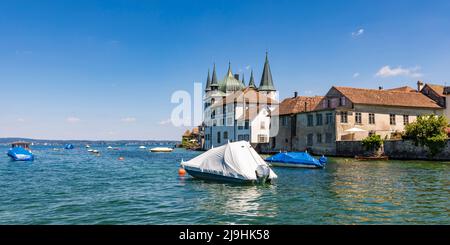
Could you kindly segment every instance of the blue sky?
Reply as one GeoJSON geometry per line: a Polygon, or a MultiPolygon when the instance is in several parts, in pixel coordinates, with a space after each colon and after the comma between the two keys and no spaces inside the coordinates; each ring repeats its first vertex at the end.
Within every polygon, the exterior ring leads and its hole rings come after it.
{"type": "Polygon", "coordinates": [[[0,4],[0,101],[3,106],[0,115],[0,137],[16,136],[50,139],[179,139],[182,129],[165,123],[175,105],[170,102],[171,94],[177,90],[193,91],[193,82],[205,82],[207,70],[216,61],[219,78],[223,78],[230,60],[234,72],[243,72],[248,80],[252,68],[259,84],[265,53],[268,49],[274,81],[282,99],[292,95],[295,90],[304,95],[322,95],[333,85],[375,88],[379,86],[390,87],[406,85],[414,86],[417,80],[440,84],[450,81],[450,1],[422,1],[406,0],[384,1],[229,1],[106,1],[84,0],[39,1],[3,0],[0,4]]]}

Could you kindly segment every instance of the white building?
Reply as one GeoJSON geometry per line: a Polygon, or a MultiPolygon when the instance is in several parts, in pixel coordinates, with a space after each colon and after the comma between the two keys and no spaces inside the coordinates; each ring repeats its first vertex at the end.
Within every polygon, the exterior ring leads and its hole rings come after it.
{"type": "Polygon", "coordinates": [[[204,133],[205,141],[204,148],[209,149],[213,147],[222,145],[228,142],[243,140],[249,141],[255,148],[258,143],[269,143],[270,121],[271,113],[278,104],[277,99],[277,92],[274,87],[267,54],[262,75],[260,86],[256,88],[252,71],[248,86],[246,86],[244,79],[240,80],[238,74],[233,75],[230,64],[228,70],[223,80],[219,81],[217,79],[216,70],[214,65],[212,76],[208,73],[204,99],[204,133]]]}

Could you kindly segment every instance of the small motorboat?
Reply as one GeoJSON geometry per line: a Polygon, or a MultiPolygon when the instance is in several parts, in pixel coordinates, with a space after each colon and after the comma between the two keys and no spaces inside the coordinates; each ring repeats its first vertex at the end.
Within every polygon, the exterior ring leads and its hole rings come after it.
{"type": "Polygon", "coordinates": [[[213,148],[202,154],[186,162],[182,161],[181,166],[188,174],[195,178],[207,180],[230,182],[249,184],[257,184],[272,183],[277,177],[277,176],[268,165],[251,146],[247,141],[239,141],[226,144],[217,148],[213,148]]]}
{"type": "Polygon", "coordinates": [[[144,146],[139,146],[139,149],[146,149],[146,147],[144,146]]]}
{"type": "Polygon", "coordinates": [[[86,150],[89,152],[93,152],[95,150],[91,149],[86,150]]]}
{"type": "Polygon", "coordinates": [[[327,162],[327,158],[324,156],[318,159],[312,157],[309,153],[305,152],[281,152],[265,159],[273,166],[282,167],[287,167],[308,168],[324,168],[327,162]]]}
{"type": "Polygon", "coordinates": [[[87,144],[85,147],[88,148],[92,147],[91,146],[87,144]]]}
{"type": "Polygon", "coordinates": [[[165,147],[154,147],[156,148],[151,148],[150,151],[153,152],[172,152],[173,150],[173,148],[165,147]]]}
{"type": "Polygon", "coordinates": [[[64,147],[64,149],[69,150],[70,149],[74,149],[74,145],[72,144],[66,144],[64,147]]]}
{"type": "Polygon", "coordinates": [[[8,150],[7,155],[13,159],[15,161],[32,161],[34,160],[34,156],[29,147],[30,143],[24,142],[13,142],[12,145],[11,149],[8,150]]]}
{"type": "Polygon", "coordinates": [[[107,149],[113,149],[113,147],[112,146],[108,146],[107,149]]]}

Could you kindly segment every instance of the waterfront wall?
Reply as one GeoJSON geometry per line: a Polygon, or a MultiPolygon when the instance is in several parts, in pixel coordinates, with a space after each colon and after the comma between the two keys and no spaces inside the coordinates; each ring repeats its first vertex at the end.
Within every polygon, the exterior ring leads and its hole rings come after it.
{"type": "MultiPolygon", "coordinates": [[[[412,141],[396,140],[389,140],[384,142],[384,154],[391,159],[418,160],[439,160],[450,161],[450,140],[448,140],[445,148],[439,153],[433,157],[430,157],[429,150],[425,147],[417,146],[416,147],[412,141]]],[[[361,141],[336,141],[336,156],[347,157],[353,157],[356,155],[362,155],[365,151],[361,141]]]]}
{"type": "MultiPolygon", "coordinates": [[[[416,147],[412,141],[396,140],[386,140],[384,144],[382,152],[391,159],[408,160],[427,160],[450,161],[450,140],[447,140],[446,147],[439,153],[433,157],[430,157],[429,150],[425,147],[417,146],[416,147]]],[[[328,156],[349,157],[353,158],[356,155],[364,155],[366,152],[362,144],[362,141],[336,141],[336,152],[323,152],[313,149],[308,151],[318,155],[324,154],[328,156]]],[[[265,154],[274,154],[279,152],[279,150],[275,150],[268,144],[260,144],[254,148],[260,153],[265,154]]]]}
{"type": "Polygon", "coordinates": [[[363,148],[362,141],[336,141],[336,156],[345,157],[353,157],[356,155],[361,155],[365,153],[365,149],[363,148]]]}
{"type": "Polygon", "coordinates": [[[384,145],[384,149],[385,155],[389,156],[392,159],[408,159],[431,160],[439,160],[450,161],[450,140],[447,140],[446,147],[439,153],[433,157],[430,157],[429,150],[425,147],[417,146],[416,147],[412,141],[395,140],[397,141],[385,141],[384,145]]]}

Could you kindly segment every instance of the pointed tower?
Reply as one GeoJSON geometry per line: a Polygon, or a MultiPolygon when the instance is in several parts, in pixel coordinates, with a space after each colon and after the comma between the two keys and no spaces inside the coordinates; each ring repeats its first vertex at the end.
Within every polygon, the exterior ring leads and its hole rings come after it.
{"type": "Polygon", "coordinates": [[[224,80],[220,82],[219,89],[221,91],[225,93],[233,92],[241,90],[245,88],[242,84],[242,82],[235,78],[232,72],[231,67],[231,63],[230,61],[227,74],[224,78],[224,80]]]}
{"type": "Polygon", "coordinates": [[[262,75],[260,85],[258,89],[260,91],[276,91],[276,89],[274,88],[272,76],[269,64],[268,55],[266,51],[266,57],[262,75]]]}
{"type": "Polygon", "coordinates": [[[231,68],[231,62],[229,62],[229,64],[227,74],[228,77],[233,77],[233,76],[231,68]]]}
{"type": "Polygon", "coordinates": [[[276,90],[274,86],[268,58],[268,54],[266,51],[265,65],[264,63],[263,73],[261,79],[260,85],[258,89],[261,92],[265,94],[269,97],[273,99],[276,99],[276,90]]]}
{"type": "Polygon", "coordinates": [[[216,69],[215,62],[213,68],[212,79],[210,85],[211,90],[213,91],[217,90],[219,86],[216,73],[216,69]]]}
{"type": "Polygon", "coordinates": [[[245,88],[245,83],[244,72],[242,75],[242,84],[245,88]]]}
{"type": "Polygon", "coordinates": [[[210,70],[208,69],[207,81],[206,82],[205,92],[207,92],[211,91],[211,83],[210,74],[210,70]]]}
{"type": "Polygon", "coordinates": [[[249,83],[248,88],[251,88],[256,89],[256,87],[254,81],[253,70],[251,70],[251,74],[249,83]]]}

